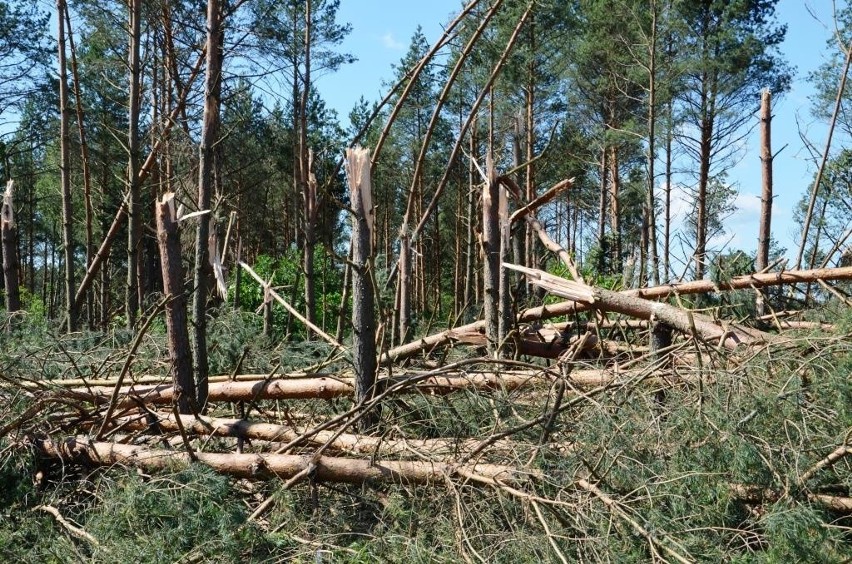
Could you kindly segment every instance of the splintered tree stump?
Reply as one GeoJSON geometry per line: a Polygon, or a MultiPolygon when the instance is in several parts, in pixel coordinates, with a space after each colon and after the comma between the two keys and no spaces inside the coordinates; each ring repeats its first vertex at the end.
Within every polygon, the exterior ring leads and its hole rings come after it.
{"type": "MultiPolygon", "coordinates": [[[[352,269],[352,305],[353,346],[352,353],[355,376],[355,395],[357,403],[362,404],[370,401],[374,397],[377,368],[376,345],[376,326],[372,264],[372,250],[375,222],[372,198],[370,152],[366,148],[357,147],[346,150],[346,169],[350,191],[350,201],[352,205],[352,234],[351,239],[352,269]]],[[[377,407],[366,411],[360,421],[361,430],[373,429],[381,416],[377,407]]]]}
{"type": "Polygon", "coordinates": [[[181,251],[178,224],[174,203],[174,193],[166,193],[156,207],[157,235],[160,253],[164,292],[168,300],[165,307],[167,333],[170,362],[170,370],[173,378],[176,401],[180,413],[191,413],[193,404],[196,400],[196,391],[192,368],[192,362],[187,323],[187,300],[183,285],[184,276],[181,260],[181,251]]]}

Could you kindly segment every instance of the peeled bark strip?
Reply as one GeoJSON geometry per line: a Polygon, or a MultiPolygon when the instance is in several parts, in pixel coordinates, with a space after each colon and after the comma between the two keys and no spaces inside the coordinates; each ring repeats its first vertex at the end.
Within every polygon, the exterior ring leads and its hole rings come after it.
{"type": "Polygon", "coordinates": [[[3,258],[3,268],[6,308],[9,313],[21,310],[18,280],[19,276],[18,271],[19,267],[17,249],[17,230],[14,216],[13,193],[14,181],[8,180],[3,198],[2,209],[0,213],[0,238],[2,238],[3,258]]]}
{"type": "Polygon", "coordinates": [[[104,442],[90,442],[84,438],[70,438],[59,442],[47,440],[37,442],[36,447],[45,456],[84,464],[101,465],[125,464],[150,471],[172,469],[176,465],[189,465],[194,457],[196,461],[224,474],[237,478],[256,479],[276,478],[285,480],[303,472],[308,472],[313,465],[313,477],[320,481],[354,483],[376,481],[442,484],[445,477],[471,474],[505,482],[517,482],[524,477],[518,470],[511,467],[489,464],[462,465],[457,467],[451,463],[390,460],[361,460],[322,456],[313,460],[306,456],[275,454],[190,453],[104,442]]]}
{"type": "MultiPolygon", "coordinates": [[[[346,150],[346,166],[353,216],[351,243],[352,265],[352,288],[353,364],[355,372],[355,399],[359,404],[368,402],[374,396],[377,368],[376,345],[376,329],[373,276],[371,271],[372,267],[372,252],[375,222],[372,194],[370,162],[370,153],[368,149],[357,147],[346,150]]],[[[375,409],[365,414],[361,421],[363,429],[370,428],[378,422],[379,414],[375,409]]]]}
{"type": "Polygon", "coordinates": [[[183,270],[181,261],[180,240],[174,202],[174,193],[166,193],[156,207],[157,235],[160,253],[164,293],[169,300],[165,307],[169,354],[171,364],[170,369],[177,395],[177,403],[180,413],[191,413],[191,403],[196,401],[196,389],[192,371],[192,363],[187,324],[187,300],[183,286],[183,270]]]}

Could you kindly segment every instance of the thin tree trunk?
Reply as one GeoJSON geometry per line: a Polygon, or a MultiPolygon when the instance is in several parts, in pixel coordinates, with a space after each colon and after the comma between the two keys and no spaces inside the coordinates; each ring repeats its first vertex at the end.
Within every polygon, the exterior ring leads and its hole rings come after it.
{"type": "MultiPolygon", "coordinates": [[[[214,145],[218,139],[222,56],[219,51],[222,44],[219,0],[208,0],[207,11],[207,40],[204,115],[199,153],[198,210],[210,210],[213,178],[213,157],[214,145]]],[[[209,253],[210,221],[204,216],[197,221],[195,249],[194,289],[192,317],[193,325],[194,370],[197,389],[198,408],[204,411],[207,399],[208,361],[206,342],[206,315],[208,291],[208,285],[212,272],[209,253]]]]}
{"type": "MultiPolygon", "coordinates": [[[[83,180],[85,216],[85,263],[87,270],[92,262],[95,253],[93,229],[94,214],[91,195],[91,175],[89,153],[85,125],[85,119],[82,100],[75,45],[67,3],[63,0],[64,8],[64,16],[66,24],[71,57],[71,68],[74,84],[77,124],[81,150],[81,161],[83,180]]],[[[86,302],[87,306],[87,316],[90,325],[94,325],[93,298],[92,292],[87,292],[86,302]]],[[[74,309],[79,307],[75,300],[74,309]]]]}
{"type": "Polygon", "coordinates": [[[609,147],[610,189],[611,226],[613,243],[613,266],[616,274],[621,274],[623,269],[622,258],[621,210],[620,205],[621,191],[618,152],[617,146],[613,145],[609,147]]]}
{"type": "MultiPolygon", "coordinates": [[[[357,147],[346,151],[347,165],[347,176],[349,180],[350,198],[353,214],[352,237],[352,285],[353,307],[352,317],[353,333],[353,345],[352,352],[355,375],[355,388],[356,402],[362,405],[374,397],[377,367],[374,289],[372,270],[372,250],[375,221],[371,187],[370,155],[368,150],[357,147]]],[[[378,422],[380,414],[377,409],[364,414],[360,422],[361,430],[372,429],[378,422]]]]}
{"type": "MultiPolygon", "coordinates": [[[[646,207],[646,222],[648,253],[650,260],[651,279],[654,285],[659,285],[660,281],[656,226],[656,205],[655,188],[656,176],[655,172],[656,150],[657,93],[657,71],[656,67],[657,53],[657,5],[655,0],[651,0],[651,32],[649,53],[648,125],[648,187],[646,207]]],[[[641,285],[646,285],[647,279],[641,280],[641,285]]]]}
{"type": "Polygon", "coordinates": [[[484,293],[484,315],[489,353],[493,355],[497,353],[500,342],[499,334],[500,244],[499,199],[500,188],[496,178],[496,174],[489,147],[489,152],[486,162],[488,181],[483,187],[482,206],[482,246],[484,258],[483,265],[484,293]]]}
{"type": "Polygon", "coordinates": [[[65,43],[66,39],[65,28],[65,0],[57,0],[58,41],[59,89],[60,119],[60,176],[62,200],[62,215],[64,262],[65,270],[64,275],[66,328],[69,333],[75,331],[77,322],[77,311],[74,298],[74,249],[73,226],[73,207],[71,190],[70,167],[70,114],[65,43]]]}
{"type": "MultiPolygon", "coordinates": [[[[757,255],[755,269],[759,272],[765,270],[769,263],[769,254],[771,235],[771,223],[773,194],[772,163],[773,157],[771,147],[771,92],[767,89],[762,92],[761,101],[761,141],[762,185],[761,208],[757,255]]],[[[762,294],[758,292],[756,304],[758,317],[764,314],[764,303],[762,294]]]]}
{"type": "Polygon", "coordinates": [[[142,0],[130,0],[130,29],[129,58],[130,80],[129,93],[128,140],[129,158],[127,176],[129,188],[129,199],[127,212],[129,219],[127,247],[127,268],[125,310],[128,329],[134,326],[139,306],[139,248],[142,231],[141,182],[139,178],[140,158],[140,136],[139,132],[141,93],[141,63],[140,59],[141,43],[141,12],[142,0]]]}
{"type": "Polygon", "coordinates": [[[673,117],[673,103],[669,100],[668,107],[668,123],[665,152],[666,153],[665,174],[666,181],[665,186],[664,225],[663,271],[664,270],[663,280],[668,281],[671,275],[671,254],[670,250],[671,234],[671,198],[673,177],[672,164],[673,159],[672,148],[674,134],[673,117]]]}
{"type": "Polygon", "coordinates": [[[304,288],[305,310],[305,316],[310,322],[315,323],[316,314],[314,272],[315,236],[315,225],[317,217],[316,181],[313,176],[311,158],[307,144],[308,112],[308,103],[311,86],[312,5],[311,0],[305,0],[304,63],[303,81],[301,95],[300,111],[299,140],[300,175],[299,182],[302,189],[304,209],[304,235],[303,263],[305,282],[304,288]]]}
{"type": "Polygon", "coordinates": [[[179,413],[191,413],[196,401],[196,389],[192,371],[192,362],[187,323],[187,301],[183,286],[184,278],[181,260],[181,246],[173,194],[168,192],[156,206],[157,235],[161,262],[164,294],[168,300],[165,307],[165,312],[171,374],[174,385],[179,413]]]}
{"type": "Polygon", "coordinates": [[[3,260],[3,270],[5,290],[6,308],[9,313],[21,310],[19,288],[19,270],[17,240],[17,228],[14,217],[13,192],[14,181],[8,180],[3,198],[2,209],[0,213],[0,240],[2,240],[3,260]]]}

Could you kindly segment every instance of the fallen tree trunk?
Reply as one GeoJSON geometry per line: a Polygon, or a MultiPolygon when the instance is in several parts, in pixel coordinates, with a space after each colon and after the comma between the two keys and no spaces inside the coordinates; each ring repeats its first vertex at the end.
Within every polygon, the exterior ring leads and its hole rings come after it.
{"type": "MultiPolygon", "coordinates": [[[[350,378],[316,377],[299,379],[224,382],[210,384],[208,402],[228,402],[276,399],[329,399],[337,397],[349,397],[354,395],[354,380],[350,378]]],[[[499,389],[511,391],[530,385],[552,382],[556,378],[554,374],[543,371],[526,371],[522,372],[506,372],[454,373],[446,375],[425,377],[409,376],[382,378],[377,381],[384,387],[399,386],[399,393],[424,393],[442,395],[464,390],[485,391],[499,389]]],[[[125,386],[118,394],[125,398],[118,402],[118,407],[132,407],[141,401],[147,404],[168,404],[173,401],[175,392],[172,385],[125,386]]],[[[591,388],[609,383],[620,377],[635,373],[630,371],[591,370],[573,370],[567,379],[569,383],[580,388],[591,388]]],[[[77,400],[101,403],[109,400],[111,388],[75,388],[66,392],[77,400]]]]}
{"type": "MultiPolygon", "coordinates": [[[[852,266],[832,269],[818,269],[756,274],[735,277],[728,281],[716,283],[708,280],[699,280],[681,283],[664,285],[648,288],[627,290],[618,294],[656,300],[678,295],[689,295],[810,282],[818,279],[827,280],[852,280],[852,266]]],[[[484,322],[479,321],[443,331],[394,348],[381,356],[384,364],[400,361],[422,352],[451,344],[455,334],[483,330],[484,322]]],[[[589,310],[590,306],[572,301],[555,303],[526,309],[518,315],[518,322],[527,322],[569,315],[589,310]]]]}
{"type": "Polygon", "coordinates": [[[656,319],[677,330],[687,334],[692,334],[701,339],[733,350],[740,344],[766,343],[772,339],[770,335],[754,330],[747,330],[732,324],[727,328],[721,327],[707,316],[662,303],[623,293],[615,292],[601,288],[594,288],[553,275],[543,271],[505,263],[504,267],[524,273],[532,284],[540,287],[555,295],[568,298],[577,303],[603,311],[610,311],[646,320],[656,319]]]}
{"type": "MultiPolygon", "coordinates": [[[[447,457],[471,450],[480,444],[481,439],[461,438],[457,439],[449,438],[423,439],[377,437],[326,430],[307,435],[307,429],[295,429],[291,426],[266,423],[242,419],[195,416],[181,416],[180,421],[186,432],[201,435],[213,435],[274,442],[290,442],[303,439],[305,444],[317,447],[327,445],[329,449],[340,452],[374,455],[378,453],[384,456],[402,456],[407,455],[447,457]]],[[[115,422],[126,429],[143,430],[159,427],[162,431],[179,432],[178,417],[172,413],[155,413],[156,421],[148,421],[148,414],[120,418],[115,422]]],[[[496,450],[506,453],[513,452],[522,444],[505,440],[492,445],[491,451],[496,450]]]]}
{"type": "Polygon", "coordinates": [[[360,483],[375,481],[442,484],[445,478],[467,473],[514,484],[528,476],[511,467],[491,464],[455,465],[449,463],[393,460],[362,460],[320,456],[314,460],[306,456],[277,454],[191,453],[105,442],[90,442],[84,438],[70,438],[60,441],[44,440],[35,442],[36,449],[45,457],[62,459],[64,463],[72,462],[100,466],[105,465],[124,464],[150,471],[171,469],[178,465],[187,465],[194,460],[224,474],[238,478],[254,479],[277,478],[285,480],[300,475],[312,474],[317,481],[360,483]]]}

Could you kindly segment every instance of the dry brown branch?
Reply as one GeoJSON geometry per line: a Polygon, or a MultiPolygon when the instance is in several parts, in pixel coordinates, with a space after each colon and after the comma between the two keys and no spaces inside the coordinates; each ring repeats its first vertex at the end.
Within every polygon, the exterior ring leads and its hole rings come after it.
{"type": "MultiPolygon", "coordinates": [[[[104,442],[91,442],[85,438],[78,437],[57,441],[52,440],[36,441],[35,446],[45,456],[84,464],[101,465],[124,464],[148,470],[161,470],[189,464],[192,460],[187,453],[139,446],[104,442]]],[[[316,468],[313,477],[319,481],[362,483],[370,481],[380,481],[439,484],[445,475],[457,476],[456,466],[450,463],[390,460],[362,460],[322,456],[315,459],[316,468]]],[[[311,457],[294,455],[272,454],[196,453],[197,461],[221,473],[239,478],[254,479],[272,478],[289,479],[301,473],[312,462],[311,457]]],[[[526,475],[511,467],[491,464],[473,464],[459,467],[466,472],[511,483],[523,480],[526,475]]]]}
{"type": "Polygon", "coordinates": [[[49,505],[37,505],[34,509],[46,512],[52,515],[58,523],[76,537],[86,541],[96,547],[99,546],[99,542],[89,533],[83,529],[73,524],[62,516],[58,509],[49,505]]]}
{"type": "Polygon", "coordinates": [[[264,291],[268,291],[271,296],[277,301],[291,314],[302,322],[312,331],[321,337],[333,346],[338,349],[345,351],[345,347],[336,340],[314,324],[310,322],[277,293],[269,287],[269,284],[265,281],[249,266],[244,262],[240,261],[239,265],[247,272],[260,284],[264,291]]]}

